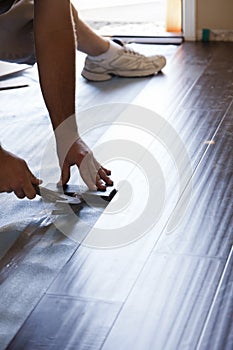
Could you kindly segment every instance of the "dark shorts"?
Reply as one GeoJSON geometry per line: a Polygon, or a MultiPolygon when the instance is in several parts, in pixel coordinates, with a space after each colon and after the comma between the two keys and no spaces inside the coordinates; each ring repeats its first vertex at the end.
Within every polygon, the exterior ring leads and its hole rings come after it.
{"type": "Polygon", "coordinates": [[[8,10],[3,13],[3,3],[7,10],[7,5],[0,1],[0,60],[11,61],[21,63],[26,63],[33,64],[36,60],[35,56],[34,41],[33,25],[34,9],[34,0],[23,0],[11,1],[7,2],[8,6],[8,10]]]}

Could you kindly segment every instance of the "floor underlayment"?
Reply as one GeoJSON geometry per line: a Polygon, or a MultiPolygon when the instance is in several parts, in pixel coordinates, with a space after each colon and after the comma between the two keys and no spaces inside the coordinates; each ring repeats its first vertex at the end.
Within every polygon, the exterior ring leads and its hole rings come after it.
{"type": "MultiPolygon", "coordinates": [[[[232,331],[232,235],[232,78],[232,46],[225,44],[216,45],[186,44],[179,47],[169,46],[138,46],[142,51],[164,53],[169,60],[163,74],[142,79],[113,78],[110,82],[90,83],[77,76],[77,101],[80,128],[89,144],[98,152],[102,143],[108,145],[109,151],[115,150],[114,142],[121,146],[118,160],[115,153],[110,163],[117,186],[129,194],[124,207],[116,210],[117,199],[105,209],[85,206],[74,215],[54,215],[54,204],[46,203],[39,198],[32,201],[16,199],[12,194],[1,194],[0,237],[1,241],[0,280],[0,349],[20,349],[105,349],[171,350],[178,349],[232,349],[232,331]],[[183,218],[175,227],[176,207],[182,208],[183,218]],[[62,234],[57,227],[67,227],[66,220],[71,222],[68,233],[62,234]],[[158,218],[147,227],[153,209],[158,218]],[[121,227],[129,227],[122,236],[121,227]],[[117,235],[112,231],[120,225],[117,235]],[[128,158],[133,157],[131,163],[124,160],[128,158]],[[98,234],[100,227],[103,241],[98,234]]],[[[0,139],[5,147],[25,158],[38,176],[42,165],[46,164],[43,152],[51,136],[52,130],[39,88],[36,67],[12,78],[12,82],[26,80],[30,86],[16,91],[1,91],[0,120],[0,139]]],[[[59,174],[55,158],[46,171],[55,180],[59,174]]],[[[79,55],[77,64],[79,72],[82,67],[83,55],[79,55]]],[[[73,182],[78,174],[73,173],[73,182]]]]}

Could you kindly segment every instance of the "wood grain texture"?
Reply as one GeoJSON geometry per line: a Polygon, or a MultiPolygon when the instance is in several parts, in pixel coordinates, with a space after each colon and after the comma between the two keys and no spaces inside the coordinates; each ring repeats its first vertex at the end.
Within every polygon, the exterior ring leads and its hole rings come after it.
{"type": "MultiPolygon", "coordinates": [[[[108,300],[124,300],[133,285],[135,278],[140,271],[148,256],[153,245],[156,242],[157,232],[152,232],[151,237],[140,242],[118,250],[113,250],[109,252],[95,251],[80,248],[72,259],[65,267],[51,287],[49,293],[78,296],[94,297],[101,298],[101,295],[108,300]],[[119,287],[119,281],[121,281],[123,286],[119,287]],[[127,270],[127,274],[123,272],[127,270]]],[[[186,110],[181,106],[172,116],[170,121],[187,148],[192,164],[194,170],[197,167],[204,154],[207,150],[208,146],[205,142],[211,139],[220,123],[224,115],[224,110],[216,111],[205,111],[193,108],[186,110]]],[[[219,243],[224,238],[219,234],[214,241],[211,232],[203,237],[202,230],[197,229],[195,225],[189,226],[190,221],[196,222],[204,224],[200,219],[200,214],[205,218],[206,224],[204,225],[209,225],[209,216],[205,216],[205,212],[201,205],[196,214],[193,211],[193,207],[191,207],[185,219],[186,224],[185,228],[180,228],[170,236],[163,235],[166,238],[160,240],[158,246],[158,251],[173,253],[177,251],[179,254],[183,244],[189,245],[189,250],[182,253],[200,255],[204,254],[203,249],[208,249],[208,244],[216,248],[226,249],[222,255],[228,251],[230,235],[223,235],[227,245],[219,243]],[[205,244],[204,238],[211,241],[205,244]],[[173,249],[172,244],[179,246],[173,249]],[[189,242],[189,236],[193,238],[189,242]],[[199,233],[200,238],[196,239],[199,233]]],[[[212,156],[212,147],[216,152],[216,148],[222,149],[222,145],[218,143],[215,145],[210,145],[206,157],[206,162],[215,165],[215,161],[212,156]]],[[[200,202],[200,195],[207,184],[202,181],[202,187],[196,184],[199,189],[195,196],[196,202],[205,204],[209,200],[205,196],[202,202],[200,202]]],[[[205,173],[196,177],[198,182],[200,177],[209,180],[212,173],[212,168],[208,169],[210,173],[206,174],[206,165],[204,164],[202,168],[205,173]]],[[[231,139],[227,138],[227,150],[231,151],[230,145],[231,139]]],[[[225,155],[230,167],[231,161],[230,153],[225,155]]],[[[166,173],[168,178],[171,173],[173,168],[168,168],[166,173]]],[[[170,188],[169,201],[171,201],[173,188],[170,188]]],[[[219,176],[213,182],[214,189],[219,176]]],[[[231,208],[229,208],[227,216],[229,220],[231,208]]],[[[163,229],[162,223],[156,229],[163,229]]],[[[232,119],[229,111],[228,116],[228,120],[232,119]]],[[[222,211],[218,217],[222,218],[222,211]]],[[[223,127],[223,134],[226,129],[223,127]]],[[[208,195],[212,193],[208,191],[208,195]]],[[[217,69],[215,74],[218,74],[217,69]]]]}
{"type": "Polygon", "coordinates": [[[178,349],[195,349],[218,283],[224,264],[217,260],[183,256],[160,254],[153,254],[147,263],[143,272],[137,282],[134,289],[126,302],[103,347],[102,350],[119,349],[125,350],[130,349],[140,350],[159,349],[169,350],[178,349]]]}
{"type": "Polygon", "coordinates": [[[232,249],[229,255],[226,266],[217,290],[204,327],[201,334],[197,348],[198,350],[205,349],[211,349],[215,350],[220,349],[231,349],[233,342],[233,303],[232,299],[233,293],[233,271],[232,267],[233,259],[233,251],[232,249]]]}
{"type": "Polygon", "coordinates": [[[192,201],[181,225],[175,231],[168,235],[165,230],[159,241],[155,246],[152,256],[146,264],[130,295],[127,299],[121,313],[105,343],[103,349],[130,349],[196,349],[199,343],[200,349],[219,348],[230,349],[232,345],[231,331],[232,327],[232,287],[229,261],[225,272],[225,266],[233,243],[232,228],[232,205],[233,201],[232,180],[232,115],[230,111],[215,138],[216,144],[210,147],[197,172],[195,182],[195,191],[192,201]],[[223,297],[228,307],[223,309],[224,317],[219,309],[224,304],[223,297]],[[214,300],[215,294],[219,288],[218,298],[214,300]],[[221,326],[215,333],[219,319],[221,326]],[[211,315],[208,311],[213,308],[211,315]]]}
{"type": "Polygon", "coordinates": [[[233,157],[232,141],[233,135],[233,106],[231,106],[226,113],[218,130],[211,138],[215,143],[210,144],[203,158],[199,164],[193,178],[193,193],[190,205],[181,224],[175,231],[168,235],[166,233],[162,236],[155,249],[159,252],[174,253],[205,256],[209,256],[226,259],[229,253],[233,240],[232,230],[233,224],[232,209],[233,211],[233,185],[232,181],[233,169],[233,165],[232,161],[233,157]]]}
{"type": "MultiPolygon", "coordinates": [[[[194,172],[193,177],[194,190],[192,200],[181,225],[171,234],[166,234],[166,224],[174,208],[175,179],[170,163],[163,165],[168,182],[167,207],[157,226],[141,239],[134,243],[120,249],[98,250],[80,246],[57,276],[53,278],[47,292],[14,339],[9,348],[36,349],[102,349],[106,350],[125,349],[149,350],[184,349],[194,350],[198,346],[204,350],[213,345],[211,332],[216,331],[220,309],[226,317],[220,316],[221,328],[214,339],[228,350],[232,346],[230,310],[232,309],[231,288],[231,276],[228,262],[232,244],[232,148],[232,44],[221,43],[208,45],[185,43],[178,50],[175,56],[162,74],[143,82],[139,93],[140,82],[137,78],[134,93],[131,89],[131,81],[116,79],[100,85],[84,83],[80,92],[82,109],[85,101],[106,102],[108,94],[110,102],[120,101],[127,102],[126,90],[130,90],[128,102],[138,104],[160,113],[164,119],[170,123],[184,143],[190,157],[194,172]],[[117,89],[123,84],[123,94],[117,89]],[[225,302],[228,307],[220,307],[225,302]],[[45,322],[46,318],[55,322],[45,322]],[[56,334],[56,329],[62,330],[56,334]]],[[[116,111],[112,111],[113,120],[117,115],[116,111]]]]}
{"type": "MultiPolygon", "coordinates": [[[[217,317],[218,303],[222,302],[221,295],[215,299],[216,292],[227,289],[225,296],[229,311],[232,309],[231,287],[228,258],[231,250],[233,239],[232,232],[233,174],[232,161],[233,157],[232,148],[233,125],[232,120],[232,85],[233,79],[231,65],[232,60],[227,57],[224,61],[218,49],[202,76],[198,80],[177,111],[181,110],[184,118],[190,114],[190,110],[195,110],[196,122],[200,116],[207,116],[212,111],[220,110],[220,119],[211,122],[211,117],[207,124],[203,126],[213,143],[209,143],[208,147],[202,154],[194,174],[194,189],[192,201],[181,225],[173,232],[167,234],[165,228],[159,241],[154,246],[154,250],[152,255],[145,265],[136,283],[106,341],[103,349],[129,348],[140,349],[196,349],[198,345],[202,349],[208,349],[220,345],[229,350],[232,346],[231,330],[232,326],[232,318],[224,308],[226,315],[224,320],[220,315],[221,328],[212,341],[211,325],[217,324],[217,317]],[[172,259],[171,267],[173,271],[168,278],[170,267],[161,264],[162,257],[166,260],[172,259]],[[209,91],[209,85],[213,84],[214,79],[222,86],[222,90],[213,88],[209,91]],[[218,271],[216,275],[209,266],[211,260],[218,271]],[[200,269],[195,263],[196,258],[204,264],[200,269]],[[203,288],[203,280],[212,282],[203,288]],[[183,260],[179,268],[174,261],[183,260]],[[159,277],[153,281],[153,277],[157,270],[159,277]],[[210,128],[214,123],[216,128],[210,128]],[[205,276],[202,281],[202,272],[205,276]],[[133,326],[127,328],[129,324],[133,326]],[[227,83],[223,84],[224,79],[227,83]],[[127,337],[125,331],[127,329],[127,337]]],[[[190,140],[196,146],[204,142],[202,138],[202,132],[196,135],[196,129],[191,127],[190,130],[194,130],[194,138],[190,137],[186,144],[190,147],[190,140]]],[[[185,124],[189,129],[190,124],[185,124]]]]}
{"type": "Polygon", "coordinates": [[[145,90],[142,90],[141,93],[136,96],[136,102],[141,105],[151,109],[162,115],[166,119],[171,117],[175,113],[176,109],[180,107],[187,96],[198,80],[202,75],[213,58],[216,48],[212,45],[207,46],[200,43],[186,43],[180,46],[176,54],[169,63],[163,70],[163,73],[150,81],[145,90]]]}
{"type": "Polygon", "coordinates": [[[57,295],[67,295],[77,297],[84,297],[117,302],[123,302],[130,291],[149,253],[150,249],[148,244],[143,245],[139,242],[120,249],[98,250],[82,247],[80,247],[76,253],[63,269],[47,292],[57,295]]]}
{"type": "Polygon", "coordinates": [[[32,350],[47,349],[49,350],[56,349],[77,350],[98,349],[100,348],[113,321],[115,316],[119,309],[119,305],[102,301],[79,299],[75,299],[64,297],[46,296],[39,304],[36,310],[31,315],[29,320],[25,323],[25,327],[21,330],[13,343],[7,349],[19,349],[32,350]]]}

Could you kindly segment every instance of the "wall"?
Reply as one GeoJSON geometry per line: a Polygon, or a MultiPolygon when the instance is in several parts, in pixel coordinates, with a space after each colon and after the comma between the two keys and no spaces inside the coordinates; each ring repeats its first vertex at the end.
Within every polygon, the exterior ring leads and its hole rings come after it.
{"type": "Polygon", "coordinates": [[[233,30],[233,0],[197,0],[197,30],[201,30],[203,28],[223,30],[233,30]]]}

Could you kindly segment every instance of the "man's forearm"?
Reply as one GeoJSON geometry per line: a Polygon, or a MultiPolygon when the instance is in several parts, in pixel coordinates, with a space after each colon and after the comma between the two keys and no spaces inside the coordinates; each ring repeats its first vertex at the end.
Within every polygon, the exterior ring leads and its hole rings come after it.
{"type": "Polygon", "coordinates": [[[75,165],[79,167],[81,176],[89,188],[93,190],[99,189],[106,190],[106,184],[112,185],[112,181],[109,177],[110,171],[101,167],[101,165],[97,162],[89,148],[78,135],[75,114],[75,55],[76,51],[75,36],[71,11],[70,1],[66,0],[35,0],[35,25],[34,23],[36,51],[42,92],[48,109],[55,133],[57,148],[57,152],[61,169],[61,182],[64,186],[70,179],[70,168],[75,165]]]}
{"type": "MultiPolygon", "coordinates": [[[[35,40],[37,59],[39,71],[41,87],[45,102],[49,112],[54,129],[70,116],[75,114],[75,54],[76,50],[75,37],[69,1],[59,0],[35,0],[35,40]]],[[[77,126],[75,122],[74,128],[77,126]]]]}

